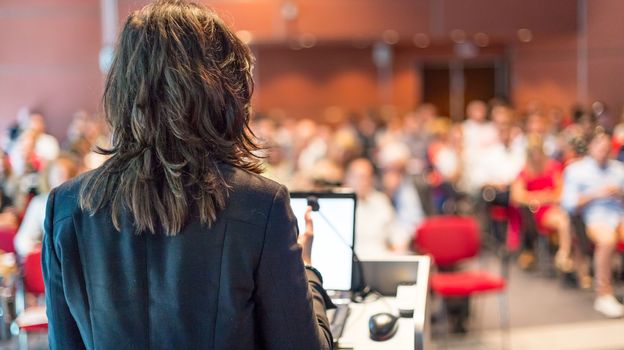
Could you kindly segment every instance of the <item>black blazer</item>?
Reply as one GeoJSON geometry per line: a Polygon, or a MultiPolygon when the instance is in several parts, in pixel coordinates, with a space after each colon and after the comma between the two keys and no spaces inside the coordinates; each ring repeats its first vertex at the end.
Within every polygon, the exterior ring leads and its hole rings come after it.
{"type": "Polygon", "coordinates": [[[197,218],[192,218],[178,235],[169,237],[162,234],[134,234],[130,218],[123,214],[121,233],[113,228],[109,210],[101,210],[91,216],[81,211],[77,202],[80,185],[90,172],[57,188],[50,194],[47,206],[43,247],[43,269],[46,288],[47,313],[49,321],[49,344],[52,349],[241,349],[331,349],[332,340],[325,312],[325,295],[317,275],[304,269],[300,247],[296,242],[297,230],[296,221],[289,204],[289,196],[285,187],[258,175],[227,167],[223,172],[232,188],[227,205],[211,228],[201,224],[197,218]]]}

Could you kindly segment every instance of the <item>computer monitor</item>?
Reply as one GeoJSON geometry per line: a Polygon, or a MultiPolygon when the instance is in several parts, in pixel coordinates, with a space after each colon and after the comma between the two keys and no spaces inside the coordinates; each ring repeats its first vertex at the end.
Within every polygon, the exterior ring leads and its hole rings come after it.
{"type": "Polygon", "coordinates": [[[364,276],[364,280],[369,288],[383,295],[388,296],[395,295],[399,285],[404,284],[417,284],[419,276],[420,265],[424,261],[422,256],[410,255],[402,256],[390,256],[364,259],[360,261],[362,272],[364,276]]]}
{"type": "Polygon", "coordinates": [[[304,214],[308,205],[308,198],[313,197],[318,200],[319,208],[318,212],[313,212],[312,217],[314,225],[314,239],[312,249],[312,264],[323,275],[323,287],[328,290],[341,291],[351,291],[353,284],[353,250],[355,234],[355,219],[356,197],[354,193],[302,192],[291,192],[291,207],[297,219],[300,232],[304,232],[305,228],[304,214]]]}

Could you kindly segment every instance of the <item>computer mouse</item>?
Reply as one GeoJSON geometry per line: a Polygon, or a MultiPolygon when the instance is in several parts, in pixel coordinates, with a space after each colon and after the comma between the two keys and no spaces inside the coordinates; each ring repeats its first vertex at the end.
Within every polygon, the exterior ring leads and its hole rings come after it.
{"type": "Polygon", "coordinates": [[[398,328],[398,317],[389,313],[379,313],[370,317],[369,322],[369,330],[371,339],[377,341],[384,341],[389,339],[393,337],[396,332],[398,328]]]}

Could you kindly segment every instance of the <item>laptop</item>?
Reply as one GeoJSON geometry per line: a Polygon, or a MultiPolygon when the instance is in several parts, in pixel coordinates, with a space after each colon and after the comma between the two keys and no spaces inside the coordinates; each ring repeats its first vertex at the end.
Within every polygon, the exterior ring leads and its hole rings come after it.
{"type": "Polygon", "coordinates": [[[399,285],[405,284],[412,285],[417,283],[418,277],[419,263],[422,262],[422,256],[411,255],[393,256],[389,256],[391,255],[378,258],[369,258],[365,260],[361,260],[361,265],[364,276],[364,280],[370,289],[376,291],[385,296],[394,296],[399,285]]]}

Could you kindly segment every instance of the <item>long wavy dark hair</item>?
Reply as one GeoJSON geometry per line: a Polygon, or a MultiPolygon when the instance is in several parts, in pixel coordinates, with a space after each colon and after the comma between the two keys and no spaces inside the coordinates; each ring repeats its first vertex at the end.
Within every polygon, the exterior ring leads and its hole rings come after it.
{"type": "Polygon", "coordinates": [[[99,149],[100,153],[111,156],[81,187],[80,204],[82,209],[92,213],[109,206],[115,228],[120,231],[121,213],[125,210],[132,214],[136,232],[158,232],[159,223],[167,235],[174,235],[180,231],[195,208],[202,223],[211,226],[226,203],[229,187],[220,169],[223,164],[258,173],[261,165],[253,153],[258,149],[248,125],[253,84],[251,73],[253,60],[250,50],[209,8],[179,0],[159,0],[130,15],[121,33],[112,65],[107,77],[103,100],[104,114],[113,136],[110,149],[99,149]]]}

